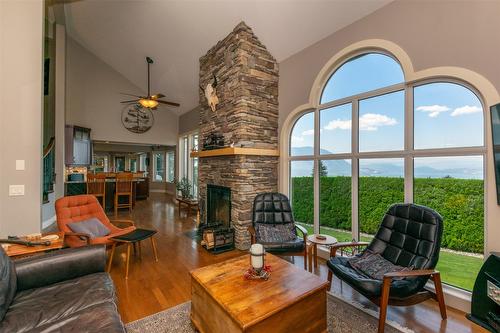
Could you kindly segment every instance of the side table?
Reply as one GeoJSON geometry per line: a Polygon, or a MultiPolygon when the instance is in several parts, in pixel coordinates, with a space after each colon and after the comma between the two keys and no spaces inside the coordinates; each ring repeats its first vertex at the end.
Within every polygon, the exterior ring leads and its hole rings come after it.
{"type": "Polygon", "coordinates": [[[307,240],[309,244],[307,249],[308,259],[309,265],[308,263],[308,268],[309,272],[312,272],[313,261],[314,263],[314,269],[316,270],[318,266],[317,253],[317,249],[318,245],[330,246],[337,243],[337,239],[333,237],[328,235],[312,234],[313,235],[308,235],[307,240]],[[317,236],[325,236],[325,239],[318,239],[317,236]]]}
{"type": "MultiPolygon", "coordinates": [[[[50,241],[50,245],[44,245],[28,246],[17,244],[9,244],[8,248],[5,252],[9,257],[18,258],[29,256],[37,254],[40,254],[54,250],[62,249],[64,246],[64,232],[56,232],[52,233],[43,234],[42,237],[54,234],[58,236],[58,239],[50,241]]],[[[25,240],[22,238],[21,236],[21,240],[25,240]]]]}

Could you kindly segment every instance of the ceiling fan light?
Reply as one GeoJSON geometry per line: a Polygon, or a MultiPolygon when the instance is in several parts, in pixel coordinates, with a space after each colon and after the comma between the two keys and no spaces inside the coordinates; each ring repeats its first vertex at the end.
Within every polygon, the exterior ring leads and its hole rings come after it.
{"type": "Polygon", "coordinates": [[[159,103],[155,100],[151,99],[140,99],[139,102],[143,107],[148,108],[153,108],[157,106],[158,104],[159,103]]]}

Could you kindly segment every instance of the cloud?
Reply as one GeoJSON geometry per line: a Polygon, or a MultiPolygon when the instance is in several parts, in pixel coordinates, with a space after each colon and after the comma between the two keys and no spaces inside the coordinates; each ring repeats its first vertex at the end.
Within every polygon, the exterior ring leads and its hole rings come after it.
{"type": "Polygon", "coordinates": [[[465,105],[466,106],[459,107],[454,110],[451,114],[452,117],[469,114],[482,112],[482,108],[477,106],[473,106],[465,105]]]}
{"type": "MultiPolygon", "coordinates": [[[[363,115],[359,119],[359,129],[363,131],[376,131],[379,127],[386,126],[392,126],[397,124],[396,119],[380,114],[368,113],[363,115]]],[[[324,128],[326,130],[334,130],[336,129],[347,130],[351,129],[352,125],[351,120],[345,120],[337,119],[329,122],[324,128]]]]}
{"type": "Polygon", "coordinates": [[[380,114],[368,113],[363,115],[359,119],[359,129],[369,131],[377,131],[378,127],[387,126],[393,126],[397,124],[396,119],[380,114]]]}
{"type": "Polygon", "coordinates": [[[437,117],[440,113],[450,111],[448,110],[452,110],[447,106],[441,105],[434,104],[436,105],[430,105],[420,106],[415,109],[418,111],[425,112],[429,113],[429,117],[433,118],[437,117]]]}
{"type": "Polygon", "coordinates": [[[309,129],[311,130],[307,130],[302,132],[302,136],[310,136],[314,135],[314,129],[309,129]]]}
{"type": "Polygon", "coordinates": [[[295,146],[301,146],[304,142],[304,138],[300,136],[298,136],[292,135],[291,142],[292,145],[295,146]]]}
{"type": "Polygon", "coordinates": [[[345,120],[337,119],[329,122],[324,128],[326,130],[332,130],[339,129],[346,130],[351,129],[351,120],[345,120]]]}

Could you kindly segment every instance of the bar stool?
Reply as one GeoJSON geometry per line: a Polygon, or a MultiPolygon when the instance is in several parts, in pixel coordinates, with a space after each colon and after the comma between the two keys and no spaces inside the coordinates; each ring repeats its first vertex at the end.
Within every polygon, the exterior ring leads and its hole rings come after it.
{"type": "Polygon", "coordinates": [[[133,192],[132,188],[133,178],[133,174],[129,172],[124,172],[116,174],[116,181],[114,203],[114,207],[115,217],[118,213],[118,209],[123,208],[128,208],[130,213],[132,210],[133,201],[132,198],[133,192]],[[119,198],[127,196],[129,200],[125,203],[119,203],[119,198]]]}
{"type": "Polygon", "coordinates": [[[97,199],[101,198],[102,200],[101,206],[105,209],[106,202],[105,197],[105,185],[106,175],[103,173],[96,174],[88,173],[87,176],[87,194],[89,194],[94,195],[97,199]]]}

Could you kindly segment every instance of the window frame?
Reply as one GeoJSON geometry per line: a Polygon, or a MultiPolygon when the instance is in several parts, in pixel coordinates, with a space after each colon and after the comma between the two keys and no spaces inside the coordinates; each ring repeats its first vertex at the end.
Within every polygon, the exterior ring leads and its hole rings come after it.
{"type": "Polygon", "coordinates": [[[168,183],[174,183],[175,181],[175,162],[176,156],[175,151],[171,150],[172,151],[166,151],[165,154],[165,182],[168,183]],[[172,168],[173,170],[173,175],[172,179],[169,179],[170,169],[172,168]],[[170,163],[169,160],[169,155],[173,155],[173,163],[170,163]]]}
{"type": "MultiPolygon", "coordinates": [[[[190,156],[191,151],[196,148],[195,142],[197,141],[199,147],[200,142],[199,141],[200,136],[198,129],[193,131],[187,132],[179,135],[178,138],[177,157],[178,155],[177,162],[178,169],[177,178],[180,180],[185,177],[193,183],[191,191],[191,195],[196,198],[198,194],[198,184],[194,184],[194,175],[195,171],[194,164],[195,157],[190,156]]],[[[199,164],[199,158],[198,161],[199,164]]]]}
{"type": "MultiPolygon", "coordinates": [[[[359,159],[392,158],[402,158],[404,162],[404,200],[407,204],[413,201],[414,158],[424,157],[469,156],[481,156],[483,160],[483,173],[484,219],[483,223],[486,231],[487,219],[487,131],[487,109],[484,99],[475,87],[463,80],[445,76],[440,76],[408,81],[402,65],[401,69],[405,78],[404,82],[321,104],[320,103],[324,90],[330,79],[340,67],[354,57],[368,53],[377,53],[389,56],[400,65],[399,60],[387,52],[366,49],[348,56],[333,69],[321,88],[320,92],[315,101],[314,107],[305,109],[295,115],[291,122],[287,135],[288,145],[285,158],[287,174],[284,178],[284,188],[291,199],[291,175],[290,171],[292,161],[309,160],[314,161],[314,220],[313,229],[315,233],[320,233],[320,179],[318,170],[319,160],[351,160],[351,233],[353,239],[359,240],[359,163],[359,159]],[[483,112],[483,144],[479,146],[421,149],[414,149],[414,107],[413,88],[431,83],[448,83],[461,85],[472,92],[479,99],[483,112]],[[403,89],[405,95],[404,124],[404,139],[403,150],[389,151],[359,152],[359,101],[365,99],[395,92],[403,89]],[[325,154],[320,154],[320,114],[321,110],[343,105],[352,102],[351,153],[325,154]],[[292,134],[296,123],[302,116],[312,112],[314,116],[314,140],[313,155],[291,156],[292,142],[292,134]]],[[[486,249],[486,236],[483,252],[484,254],[486,249]]]]}
{"type": "Polygon", "coordinates": [[[151,157],[152,163],[152,180],[150,181],[157,183],[165,183],[166,181],[166,152],[164,151],[153,151],[151,152],[152,158],[151,157]],[[156,180],[157,171],[157,167],[156,154],[162,155],[161,156],[161,157],[164,163],[164,168],[162,174],[163,177],[162,180],[156,180]]]}

